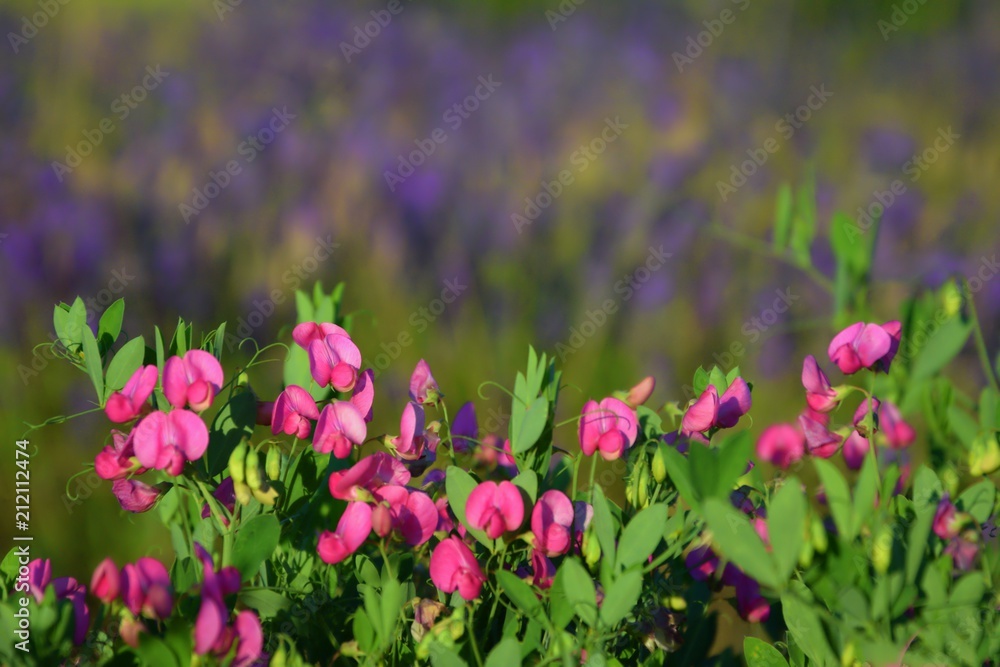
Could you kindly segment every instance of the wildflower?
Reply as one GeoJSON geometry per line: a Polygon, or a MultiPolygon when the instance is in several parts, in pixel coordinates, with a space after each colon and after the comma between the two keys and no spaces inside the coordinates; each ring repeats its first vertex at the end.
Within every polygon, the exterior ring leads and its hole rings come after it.
{"type": "Polygon", "coordinates": [[[603,399],[600,403],[590,400],[583,406],[579,429],[579,441],[584,455],[591,456],[599,450],[603,458],[610,461],[620,458],[635,441],[637,436],[637,422],[634,411],[625,403],[613,397],[603,399]]]}
{"type": "Polygon", "coordinates": [[[573,504],[563,492],[554,489],[545,492],[538,499],[532,512],[531,521],[531,527],[534,538],[534,547],[550,557],[561,555],[569,550],[574,525],[575,515],[573,504]]]}
{"type": "Polygon", "coordinates": [[[156,385],[158,378],[158,370],[155,365],[139,366],[120,391],[113,392],[108,398],[104,408],[106,414],[110,420],[116,423],[124,423],[132,420],[140,414],[156,385]]]}
{"type": "Polygon", "coordinates": [[[313,447],[316,452],[323,454],[333,452],[334,456],[341,459],[346,458],[350,455],[355,445],[359,446],[365,441],[367,434],[367,429],[362,412],[352,403],[344,401],[334,401],[325,407],[319,417],[313,439],[313,447]]]}
{"type": "Polygon", "coordinates": [[[288,385],[274,403],[271,422],[272,433],[292,435],[299,439],[304,439],[308,437],[312,428],[311,420],[319,419],[319,413],[315,400],[307,391],[296,385],[288,385]]]}
{"type": "Polygon", "coordinates": [[[492,481],[486,481],[478,485],[468,497],[466,505],[466,515],[469,525],[485,532],[490,539],[497,539],[506,532],[513,532],[519,528],[524,518],[524,505],[519,488],[507,481],[502,481],[498,484],[492,481]]]}
{"type": "Polygon", "coordinates": [[[221,388],[224,379],[223,372],[218,360],[211,354],[202,350],[189,350],[183,357],[175,356],[166,361],[163,374],[163,392],[167,400],[174,408],[181,409],[189,405],[194,412],[201,412],[208,408],[221,388]]]}
{"type": "Polygon", "coordinates": [[[447,594],[457,590],[463,599],[470,600],[477,598],[486,579],[472,551],[457,536],[451,536],[438,544],[432,553],[430,560],[430,576],[435,586],[447,594]]]}
{"type": "Polygon", "coordinates": [[[790,424],[778,424],[769,427],[762,432],[757,442],[756,449],[758,456],[784,469],[801,459],[804,454],[806,442],[805,437],[800,431],[790,424]]]}
{"type": "Polygon", "coordinates": [[[328,564],[335,564],[342,561],[352,554],[364,543],[372,529],[372,510],[370,506],[362,502],[350,502],[341,517],[334,532],[324,531],[320,537],[317,550],[321,559],[328,564]]]}
{"type": "Polygon", "coordinates": [[[888,373],[890,365],[898,350],[901,336],[901,322],[892,321],[881,325],[858,322],[844,329],[833,338],[828,348],[828,355],[831,361],[838,366],[844,374],[851,375],[864,368],[888,373]]]}
{"type": "Polygon", "coordinates": [[[322,387],[330,386],[336,390],[344,392],[351,391],[356,385],[362,361],[360,351],[348,335],[335,333],[320,339],[316,339],[309,343],[308,352],[312,377],[322,387]]]}
{"type": "Polygon", "coordinates": [[[143,467],[165,470],[170,474],[175,476],[180,474],[186,461],[196,460],[203,455],[208,445],[208,431],[204,422],[195,414],[189,411],[177,409],[167,413],[156,411],[144,418],[135,428],[134,445],[136,455],[143,467]]]}
{"type": "Polygon", "coordinates": [[[801,381],[806,391],[806,399],[810,408],[818,412],[825,413],[832,411],[839,405],[838,393],[831,385],[828,378],[813,355],[807,355],[804,361],[801,377],[801,381]]]}

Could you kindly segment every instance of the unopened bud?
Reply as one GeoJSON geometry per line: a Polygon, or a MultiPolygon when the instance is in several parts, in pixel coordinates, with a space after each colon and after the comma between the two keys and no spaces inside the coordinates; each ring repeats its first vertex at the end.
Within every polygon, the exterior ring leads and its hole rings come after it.
{"type": "Polygon", "coordinates": [[[273,446],[269,448],[266,457],[266,472],[269,479],[276,480],[280,478],[281,457],[281,453],[278,448],[273,446]]]}

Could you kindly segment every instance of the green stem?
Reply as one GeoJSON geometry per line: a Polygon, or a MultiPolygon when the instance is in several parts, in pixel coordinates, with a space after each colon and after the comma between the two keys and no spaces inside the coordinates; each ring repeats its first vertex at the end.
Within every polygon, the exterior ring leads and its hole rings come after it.
{"type": "Polygon", "coordinates": [[[593,505],[594,491],[594,483],[596,470],[597,458],[596,452],[591,458],[592,460],[589,478],[589,484],[588,488],[590,496],[590,501],[593,505]]]}
{"type": "Polygon", "coordinates": [[[572,479],[573,499],[576,498],[579,491],[578,486],[578,482],[579,470],[583,455],[582,451],[575,456],[572,479]]]}
{"type": "Polygon", "coordinates": [[[474,629],[474,625],[473,621],[474,611],[471,609],[466,617],[467,629],[469,636],[469,640],[478,666],[483,667],[484,664],[479,650],[477,638],[474,629]]]}

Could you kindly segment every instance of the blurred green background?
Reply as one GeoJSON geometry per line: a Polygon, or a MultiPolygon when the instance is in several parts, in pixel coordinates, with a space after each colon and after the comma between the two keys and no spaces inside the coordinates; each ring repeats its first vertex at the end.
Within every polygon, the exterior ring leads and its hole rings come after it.
{"type": "MultiPolygon", "coordinates": [[[[793,418],[801,407],[800,362],[808,351],[821,357],[831,334],[828,294],[805,274],[737,243],[744,235],[767,240],[779,184],[814,185],[822,222],[836,209],[856,214],[899,179],[906,188],[886,209],[879,239],[874,308],[880,322],[896,316],[901,298],[953,275],[972,275],[997,250],[1000,8],[995,2],[759,2],[502,2],[296,3],[37,0],[3,3],[0,81],[0,250],[4,317],[0,319],[0,408],[4,429],[0,476],[4,507],[13,506],[13,443],[31,422],[88,409],[92,390],[85,376],[32,350],[50,338],[53,304],[79,296],[93,300],[92,324],[112,298],[126,298],[125,330],[130,336],[173,329],[179,315],[207,330],[225,319],[263,345],[289,339],[293,288],[348,281],[347,308],[358,311],[356,338],[369,363],[381,362],[374,432],[395,431],[411,369],[425,357],[451,402],[476,399],[481,421],[504,402],[497,391],[475,396],[484,379],[511,384],[530,344],[554,352],[581,330],[584,344],[565,356],[564,414],[652,373],[658,381],[654,403],[686,398],[681,390],[699,364],[738,362],[755,386],[754,425],[793,418]],[[719,188],[771,139],[778,148],[724,201],[719,188]],[[911,163],[949,129],[959,136],[920,170],[911,163]],[[549,204],[542,195],[565,170],[574,177],[549,204]],[[421,162],[401,183],[385,176],[402,161],[421,162]],[[513,214],[526,215],[526,197],[540,205],[537,218],[518,229],[513,214]],[[434,300],[455,283],[468,287],[440,311],[434,300]],[[642,272],[653,247],[671,255],[656,271],[642,272]],[[599,326],[584,325],[609,299],[616,310],[599,326]],[[771,317],[777,291],[791,295],[788,311],[771,317]],[[402,333],[414,341],[393,353],[402,333]]],[[[32,433],[32,518],[35,552],[53,558],[55,572],[84,578],[109,553],[119,562],[170,548],[155,515],[124,516],[104,482],[76,505],[65,500],[66,481],[92,461],[107,437],[109,423],[98,413],[32,433]]],[[[1000,285],[988,280],[976,297],[991,347],[1000,331],[1000,285]]],[[[264,397],[279,391],[280,364],[257,368],[253,384],[264,397]]],[[[980,381],[971,352],[958,366],[970,382],[980,381]]],[[[228,355],[227,371],[247,360],[245,349],[228,355]]],[[[833,266],[822,246],[813,258],[822,270],[833,266]]],[[[9,543],[13,516],[0,522],[0,535],[9,543]]],[[[575,429],[565,428],[560,444],[575,447],[575,429]]]]}

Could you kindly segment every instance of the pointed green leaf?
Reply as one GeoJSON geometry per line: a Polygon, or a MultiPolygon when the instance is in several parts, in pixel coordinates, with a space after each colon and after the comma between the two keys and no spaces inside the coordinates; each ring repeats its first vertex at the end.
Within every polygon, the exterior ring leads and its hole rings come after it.
{"type": "Polygon", "coordinates": [[[797,478],[790,476],[772,498],[768,510],[767,524],[769,537],[772,547],[772,552],[777,568],[779,578],[783,581],[788,579],[795,567],[805,540],[806,501],[797,478]]]}
{"type": "Polygon", "coordinates": [[[827,503],[839,533],[847,542],[854,539],[853,524],[853,508],[849,488],[845,479],[839,470],[829,460],[814,458],[813,462],[825,491],[827,503]]]}
{"type": "Polygon", "coordinates": [[[763,585],[778,589],[783,582],[779,576],[774,562],[766,550],[765,546],[745,516],[730,505],[730,503],[717,498],[708,498],[702,504],[702,511],[708,525],[712,532],[714,544],[725,558],[734,563],[763,585]]]}
{"type": "Polygon", "coordinates": [[[748,667],[788,667],[788,663],[779,651],[769,643],[753,637],[747,636],[744,640],[743,648],[748,667]]]}
{"type": "Polygon", "coordinates": [[[102,361],[96,339],[92,331],[88,326],[84,326],[82,336],[82,348],[84,355],[84,361],[87,372],[91,379],[98,397],[98,402],[103,408],[104,402],[104,378],[102,361]]]}
{"type": "Polygon", "coordinates": [[[522,663],[520,646],[516,638],[512,637],[506,637],[497,644],[487,657],[485,667],[520,667],[522,663]]]}
{"type": "Polygon", "coordinates": [[[102,349],[106,351],[112,346],[117,339],[121,330],[124,308],[124,300],[119,298],[107,307],[101,316],[99,322],[97,339],[102,349]]]}
{"type": "Polygon", "coordinates": [[[481,543],[492,551],[494,547],[494,541],[488,538],[484,531],[471,528],[468,523],[465,511],[466,504],[469,496],[478,484],[473,477],[464,470],[456,466],[448,466],[446,473],[446,489],[449,505],[462,525],[481,543]]]}
{"type": "Polygon", "coordinates": [[[635,515],[631,519],[624,527],[618,547],[617,564],[619,569],[626,569],[636,564],[646,561],[656,548],[663,536],[667,520],[668,507],[664,504],[658,503],[649,506],[635,515]]]}
{"type": "Polygon", "coordinates": [[[145,344],[143,339],[140,335],[126,343],[114,356],[108,366],[106,381],[106,385],[108,393],[122,389],[126,383],[141,365],[145,352],[145,344]]]}
{"type": "Polygon", "coordinates": [[[600,619],[603,625],[609,629],[613,628],[629,614],[636,607],[642,588],[642,573],[636,569],[623,574],[608,588],[600,609],[600,619]]]}

